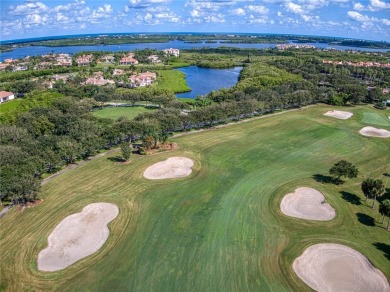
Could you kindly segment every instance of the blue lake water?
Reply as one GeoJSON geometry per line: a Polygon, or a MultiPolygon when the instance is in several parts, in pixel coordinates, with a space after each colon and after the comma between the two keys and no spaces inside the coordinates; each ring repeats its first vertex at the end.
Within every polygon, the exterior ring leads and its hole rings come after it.
{"type": "MultiPolygon", "coordinates": [[[[164,43],[142,43],[132,44],[110,45],[73,46],[52,47],[40,46],[31,46],[18,48],[10,52],[0,53],[0,61],[10,58],[14,59],[23,58],[27,56],[34,56],[47,54],[52,52],[55,53],[67,53],[74,54],[83,51],[108,51],[112,52],[141,50],[147,48],[161,50],[169,48],[187,49],[202,48],[202,47],[215,48],[223,46],[242,48],[251,48],[258,49],[273,48],[277,45],[273,43],[249,44],[238,43],[234,44],[220,42],[212,43],[189,43],[175,40],[177,41],[171,41],[164,43]]],[[[357,50],[373,52],[385,52],[390,50],[380,49],[376,49],[360,48],[344,46],[334,46],[322,43],[309,43],[318,48],[334,48],[338,50],[357,50]]]]}
{"type": "Polygon", "coordinates": [[[192,89],[191,92],[181,93],[175,95],[179,98],[195,98],[200,95],[204,95],[209,93],[213,90],[217,90],[223,88],[229,88],[233,86],[237,83],[239,75],[243,67],[237,67],[226,69],[214,69],[202,68],[195,66],[190,66],[176,69],[186,74],[186,79],[188,86],[192,89]]]}

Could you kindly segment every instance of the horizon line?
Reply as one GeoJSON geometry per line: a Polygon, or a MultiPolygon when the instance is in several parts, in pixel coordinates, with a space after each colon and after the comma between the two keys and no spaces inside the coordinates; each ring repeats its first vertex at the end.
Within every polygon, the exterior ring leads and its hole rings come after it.
{"type": "Polygon", "coordinates": [[[248,35],[288,36],[305,37],[312,37],[331,38],[345,40],[368,41],[373,42],[386,43],[390,44],[390,42],[382,40],[376,40],[362,39],[347,37],[334,36],[314,35],[297,34],[289,33],[265,33],[243,32],[196,32],[183,31],[179,32],[120,32],[98,33],[74,34],[55,35],[36,37],[5,40],[0,40],[0,45],[15,44],[22,43],[26,43],[36,41],[44,41],[53,40],[61,38],[76,38],[82,36],[94,36],[117,35],[155,35],[190,34],[208,35],[212,34],[219,35],[225,34],[248,35]]]}

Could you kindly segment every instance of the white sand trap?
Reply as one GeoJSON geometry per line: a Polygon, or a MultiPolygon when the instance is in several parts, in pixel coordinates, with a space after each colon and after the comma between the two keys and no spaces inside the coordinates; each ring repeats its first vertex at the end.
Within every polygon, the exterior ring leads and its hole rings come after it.
{"type": "Polygon", "coordinates": [[[306,249],[293,263],[293,268],[297,275],[309,286],[313,289],[319,291],[360,291],[364,292],[385,291],[390,291],[389,283],[383,273],[372,265],[365,256],[353,249],[343,245],[337,244],[315,244],[306,249]]]}
{"type": "Polygon", "coordinates": [[[290,193],[284,196],[281,202],[280,206],[281,210],[285,215],[298,218],[312,220],[322,221],[326,221],[330,220],[334,218],[336,214],[334,209],[327,203],[323,203],[325,199],[322,193],[312,188],[305,187],[301,187],[296,189],[294,193],[290,193]]]}
{"type": "Polygon", "coordinates": [[[384,129],[380,129],[373,127],[368,126],[363,128],[358,132],[362,135],[365,136],[374,137],[378,137],[385,138],[390,137],[390,131],[384,129]]]}
{"type": "Polygon", "coordinates": [[[348,112],[344,111],[332,110],[327,112],[323,115],[333,117],[339,119],[345,120],[348,119],[353,116],[353,113],[348,112]]]}
{"type": "Polygon", "coordinates": [[[190,175],[192,171],[192,167],[194,164],[193,160],[185,157],[171,157],[164,161],[155,164],[147,168],[144,173],[144,177],[148,179],[165,179],[185,177],[190,175]]]}
{"type": "Polygon", "coordinates": [[[87,205],[83,208],[82,212],[70,215],[60,222],[48,237],[48,247],[42,250],[38,256],[38,269],[42,271],[48,271],[48,272],[61,270],[71,265],[81,259],[94,253],[100,249],[107,239],[109,235],[109,230],[106,225],[118,216],[119,211],[116,205],[109,203],[95,203],[87,205]]]}

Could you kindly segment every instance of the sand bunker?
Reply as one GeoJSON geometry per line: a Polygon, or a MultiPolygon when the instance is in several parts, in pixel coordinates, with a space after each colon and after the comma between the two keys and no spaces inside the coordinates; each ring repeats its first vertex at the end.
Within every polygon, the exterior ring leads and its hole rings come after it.
{"type": "Polygon", "coordinates": [[[155,164],[147,168],[144,173],[144,177],[148,179],[163,179],[176,178],[185,177],[191,174],[194,163],[191,159],[184,157],[171,157],[164,161],[155,164]]]}
{"type": "Polygon", "coordinates": [[[70,215],[60,222],[48,237],[48,247],[42,250],[38,256],[38,269],[42,271],[48,271],[48,272],[61,270],[71,265],[81,259],[94,253],[100,249],[107,239],[109,235],[109,230],[106,225],[118,216],[119,211],[116,205],[109,203],[92,203],[83,208],[82,212],[70,215]]]}
{"type": "Polygon", "coordinates": [[[324,202],[325,198],[322,193],[312,188],[305,187],[301,187],[296,189],[294,193],[290,193],[284,196],[281,202],[280,206],[281,210],[285,215],[298,218],[311,220],[324,221],[330,220],[334,218],[336,214],[334,209],[328,204],[324,202]]]}
{"type": "Polygon", "coordinates": [[[333,117],[338,119],[342,119],[344,120],[349,119],[352,115],[353,117],[353,113],[348,112],[344,111],[332,110],[327,112],[323,115],[333,117]]]}
{"type": "Polygon", "coordinates": [[[313,289],[319,291],[389,291],[390,287],[388,281],[381,271],[375,268],[368,260],[365,256],[353,249],[343,245],[337,244],[316,244],[306,249],[301,256],[296,259],[293,263],[293,268],[297,275],[309,286],[313,289]]]}
{"type": "Polygon", "coordinates": [[[367,127],[362,128],[359,132],[360,134],[364,136],[377,137],[385,138],[390,137],[390,131],[383,129],[378,129],[374,127],[367,126],[367,127]]]}

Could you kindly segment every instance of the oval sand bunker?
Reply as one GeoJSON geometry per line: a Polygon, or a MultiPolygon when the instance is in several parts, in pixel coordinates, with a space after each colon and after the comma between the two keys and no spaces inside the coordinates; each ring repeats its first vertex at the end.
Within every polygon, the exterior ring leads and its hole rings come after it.
{"type": "Polygon", "coordinates": [[[332,110],[327,112],[323,115],[333,117],[338,119],[342,119],[344,120],[349,119],[352,115],[353,117],[353,113],[348,112],[344,111],[332,110]]]}
{"type": "Polygon", "coordinates": [[[281,210],[285,215],[298,218],[311,220],[324,221],[330,220],[334,218],[336,214],[334,209],[328,204],[324,202],[325,198],[322,193],[312,188],[305,187],[301,187],[296,189],[294,193],[290,193],[284,196],[281,202],[280,206],[281,210]]]}
{"type": "Polygon", "coordinates": [[[109,203],[95,203],[87,205],[83,208],[82,212],[71,215],[62,220],[48,237],[48,247],[42,250],[38,256],[38,269],[42,271],[48,271],[48,272],[61,270],[71,265],[81,259],[94,253],[100,249],[107,239],[109,235],[109,230],[106,225],[118,216],[119,211],[116,205],[109,203]]]}
{"type": "Polygon", "coordinates": [[[383,129],[378,129],[374,127],[373,127],[368,126],[363,128],[358,132],[362,135],[365,136],[374,137],[378,137],[385,138],[390,137],[390,131],[383,129]]]}
{"type": "Polygon", "coordinates": [[[313,289],[319,291],[389,291],[390,287],[388,281],[381,271],[375,268],[368,260],[365,256],[353,249],[343,245],[337,244],[316,244],[306,249],[293,263],[293,268],[296,274],[309,286],[313,289]]]}
{"type": "Polygon", "coordinates": [[[144,177],[148,179],[163,179],[178,178],[185,177],[190,175],[192,171],[192,167],[194,164],[193,160],[185,157],[171,157],[164,161],[155,164],[147,168],[144,173],[144,177]]]}

